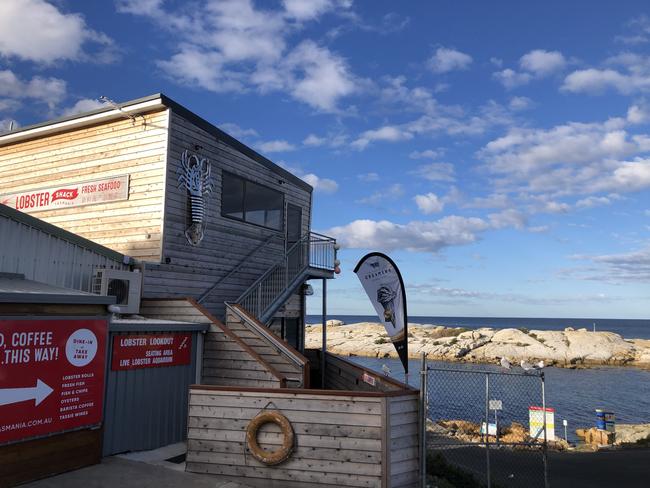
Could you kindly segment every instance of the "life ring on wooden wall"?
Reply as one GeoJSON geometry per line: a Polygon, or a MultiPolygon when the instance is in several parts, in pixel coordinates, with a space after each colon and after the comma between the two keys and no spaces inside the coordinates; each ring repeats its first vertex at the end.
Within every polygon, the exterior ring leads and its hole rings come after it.
{"type": "Polygon", "coordinates": [[[276,465],[285,461],[291,456],[294,446],[294,432],[291,424],[287,418],[278,411],[268,411],[259,414],[250,421],[247,427],[246,434],[246,439],[251,453],[255,459],[267,465],[276,465]],[[273,451],[268,451],[261,448],[257,440],[257,436],[260,428],[267,423],[273,423],[279,426],[283,437],[283,441],[281,447],[273,451]]]}

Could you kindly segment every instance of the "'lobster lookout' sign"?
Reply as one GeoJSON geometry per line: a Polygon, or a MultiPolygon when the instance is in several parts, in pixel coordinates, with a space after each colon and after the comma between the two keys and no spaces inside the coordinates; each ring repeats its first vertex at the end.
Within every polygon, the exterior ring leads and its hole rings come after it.
{"type": "Polygon", "coordinates": [[[129,186],[129,175],[123,175],[102,179],[65,185],[43,189],[38,189],[0,196],[0,203],[27,213],[48,210],[73,207],[86,205],[124,200],[128,200],[129,186]]]}

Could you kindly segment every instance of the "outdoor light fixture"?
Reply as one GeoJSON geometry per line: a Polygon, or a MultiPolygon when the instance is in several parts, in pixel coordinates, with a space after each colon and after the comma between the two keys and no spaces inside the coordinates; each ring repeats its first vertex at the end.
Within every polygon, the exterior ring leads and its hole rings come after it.
{"type": "Polygon", "coordinates": [[[306,296],[312,296],[314,295],[314,291],[312,286],[308,284],[304,286],[303,290],[303,294],[306,296]]]}

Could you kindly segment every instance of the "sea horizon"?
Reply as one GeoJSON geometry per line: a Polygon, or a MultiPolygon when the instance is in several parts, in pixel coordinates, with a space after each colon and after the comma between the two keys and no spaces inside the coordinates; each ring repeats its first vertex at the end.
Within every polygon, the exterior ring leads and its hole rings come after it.
{"type": "MultiPolygon", "coordinates": [[[[408,321],[411,324],[438,326],[461,327],[472,329],[487,327],[498,329],[511,328],[521,328],[547,330],[563,330],[569,326],[575,329],[584,328],[592,331],[595,325],[596,331],[606,331],[616,333],[628,339],[650,339],[650,319],[622,319],[547,317],[484,317],[462,316],[409,316],[408,321]]],[[[327,320],[340,320],[347,324],[363,322],[380,322],[378,317],[374,315],[328,314],[327,320]]],[[[307,324],[321,323],[321,315],[307,314],[306,319],[307,324]]]]}

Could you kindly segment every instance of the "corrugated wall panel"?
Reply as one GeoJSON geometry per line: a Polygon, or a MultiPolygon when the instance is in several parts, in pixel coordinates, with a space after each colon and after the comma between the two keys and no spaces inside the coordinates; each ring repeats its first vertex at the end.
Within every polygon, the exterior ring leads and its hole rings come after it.
{"type": "Polygon", "coordinates": [[[3,215],[0,215],[0,272],[17,273],[24,274],[27,279],[43,282],[51,285],[91,292],[93,271],[97,268],[128,269],[128,266],[121,262],[103,255],[89,248],[84,247],[3,215]]]}
{"type": "MultiPolygon", "coordinates": [[[[132,333],[110,333],[106,398],[105,403],[103,456],[126,452],[153,449],[184,440],[187,434],[187,409],[189,385],[195,383],[196,367],[196,353],[198,345],[198,332],[192,332],[192,360],[190,365],[148,368],[120,371],[110,371],[113,339],[115,335],[141,334],[144,330],[132,333]]],[[[156,333],[154,330],[145,333],[156,333]]]]}

